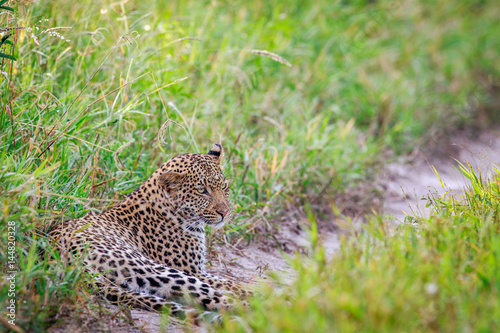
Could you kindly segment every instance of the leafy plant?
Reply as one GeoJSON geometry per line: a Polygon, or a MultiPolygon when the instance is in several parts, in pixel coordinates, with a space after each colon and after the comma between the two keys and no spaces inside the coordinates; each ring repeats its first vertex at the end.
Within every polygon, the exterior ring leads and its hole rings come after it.
{"type": "MultiPolygon", "coordinates": [[[[1,35],[0,44],[0,49],[5,48],[6,45],[11,45],[9,46],[14,47],[14,45],[12,41],[8,40],[12,35],[13,34],[9,31],[16,29],[14,28],[0,28],[0,37],[1,35]]],[[[6,11],[15,12],[15,10],[11,7],[4,5],[8,0],[0,0],[0,9],[6,11]]],[[[0,58],[4,58],[14,61],[18,60],[13,55],[7,54],[3,52],[0,52],[0,58]]]]}

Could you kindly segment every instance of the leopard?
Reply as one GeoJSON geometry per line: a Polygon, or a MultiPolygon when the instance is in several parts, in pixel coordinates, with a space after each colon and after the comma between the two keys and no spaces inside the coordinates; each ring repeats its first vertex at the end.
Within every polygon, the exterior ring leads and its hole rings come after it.
{"type": "Polygon", "coordinates": [[[229,198],[229,183],[222,170],[223,146],[215,142],[207,154],[190,153],[178,155],[166,161],[141,185],[112,208],[99,214],[91,214],[59,224],[49,232],[60,252],[68,254],[72,260],[83,259],[83,266],[93,274],[99,293],[113,303],[155,311],[168,307],[172,315],[185,316],[189,308],[185,304],[190,302],[208,312],[223,312],[235,306],[235,300],[243,300],[253,292],[241,287],[239,283],[208,273],[206,269],[206,226],[216,229],[222,227],[232,216],[229,198]]]}

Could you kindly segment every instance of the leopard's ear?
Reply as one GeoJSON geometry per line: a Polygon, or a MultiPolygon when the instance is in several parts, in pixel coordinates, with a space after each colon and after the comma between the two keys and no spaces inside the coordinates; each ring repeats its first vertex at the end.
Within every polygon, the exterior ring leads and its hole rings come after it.
{"type": "Polygon", "coordinates": [[[165,172],[158,177],[158,181],[159,185],[167,189],[171,189],[174,188],[183,181],[184,177],[185,176],[181,174],[176,172],[165,172]]]}
{"type": "Polygon", "coordinates": [[[214,160],[215,161],[220,165],[222,160],[224,156],[224,152],[222,147],[220,144],[216,143],[215,142],[210,150],[209,149],[208,155],[211,155],[214,160]]]}

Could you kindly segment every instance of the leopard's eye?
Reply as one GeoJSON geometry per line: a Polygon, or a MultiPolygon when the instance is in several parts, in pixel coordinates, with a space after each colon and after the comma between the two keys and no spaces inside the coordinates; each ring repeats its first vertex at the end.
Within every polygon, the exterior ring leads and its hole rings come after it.
{"type": "Polygon", "coordinates": [[[200,187],[198,188],[197,189],[198,193],[201,194],[209,194],[208,189],[205,187],[200,187]]]}

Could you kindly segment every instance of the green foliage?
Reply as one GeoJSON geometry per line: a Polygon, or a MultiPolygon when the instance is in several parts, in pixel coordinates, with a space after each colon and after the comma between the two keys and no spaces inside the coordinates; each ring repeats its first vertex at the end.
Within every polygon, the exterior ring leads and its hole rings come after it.
{"type": "Polygon", "coordinates": [[[1,0],[0,3],[0,9],[14,12],[15,10],[12,8],[8,6],[3,5],[9,0],[1,0]]]}
{"type": "MultiPolygon", "coordinates": [[[[12,46],[14,45],[8,38],[12,36],[12,35],[13,34],[9,33],[9,29],[5,29],[5,31],[2,30],[4,29],[0,29],[0,38],[0,49],[4,48],[7,44],[12,46]]],[[[1,10],[6,11],[14,12],[16,11],[12,8],[4,5],[7,1],[8,0],[1,0],[0,2],[0,12],[2,11],[1,10]]],[[[1,52],[0,53],[0,58],[9,59],[15,61],[16,61],[16,57],[12,55],[1,52]]],[[[0,65],[0,69],[4,66],[0,65]]]]}
{"type": "Polygon", "coordinates": [[[240,310],[237,320],[226,318],[223,327],[215,329],[226,332],[356,332],[363,331],[386,332],[414,331],[421,332],[497,332],[500,328],[500,197],[500,171],[496,172],[492,180],[484,181],[471,169],[460,167],[471,183],[464,196],[450,196],[446,198],[434,198],[433,215],[427,219],[408,218],[406,224],[401,225],[394,231],[381,219],[374,218],[359,232],[353,231],[351,235],[343,240],[340,253],[332,258],[325,258],[322,248],[317,249],[312,259],[296,258],[291,260],[296,272],[296,278],[291,285],[281,287],[267,286],[262,287],[262,296],[253,300],[251,309],[240,310]]]}

